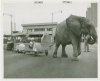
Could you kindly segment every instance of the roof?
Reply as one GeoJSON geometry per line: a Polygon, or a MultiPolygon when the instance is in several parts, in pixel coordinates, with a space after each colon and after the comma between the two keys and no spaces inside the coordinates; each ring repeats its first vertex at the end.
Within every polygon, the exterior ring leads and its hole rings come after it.
{"type": "Polygon", "coordinates": [[[57,22],[52,22],[54,23],[39,23],[27,24],[22,24],[21,23],[22,27],[26,27],[39,26],[46,26],[57,25],[57,22]]]}
{"type": "Polygon", "coordinates": [[[23,32],[19,32],[17,33],[13,33],[12,36],[21,36],[27,34],[23,32]]]}
{"type": "Polygon", "coordinates": [[[6,37],[11,37],[11,35],[4,34],[3,36],[6,37]]]}
{"type": "Polygon", "coordinates": [[[4,37],[8,37],[15,36],[22,36],[27,34],[24,32],[18,32],[16,33],[12,33],[12,35],[4,34],[4,37]]]}

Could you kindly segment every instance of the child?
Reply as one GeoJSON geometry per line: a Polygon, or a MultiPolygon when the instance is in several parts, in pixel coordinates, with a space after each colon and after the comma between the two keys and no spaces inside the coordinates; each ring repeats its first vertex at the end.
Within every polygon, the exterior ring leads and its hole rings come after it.
{"type": "Polygon", "coordinates": [[[33,42],[31,40],[30,43],[29,48],[32,49],[33,49],[33,42]]]}

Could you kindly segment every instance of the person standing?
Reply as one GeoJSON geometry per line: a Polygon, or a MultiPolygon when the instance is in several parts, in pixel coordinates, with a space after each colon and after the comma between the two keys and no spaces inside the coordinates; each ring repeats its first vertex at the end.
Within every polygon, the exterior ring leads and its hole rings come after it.
{"type": "Polygon", "coordinates": [[[82,33],[81,42],[84,42],[84,35],[82,33]]]}
{"type": "Polygon", "coordinates": [[[90,35],[88,34],[84,36],[84,48],[85,50],[83,51],[88,52],[90,51],[89,48],[88,40],[90,39],[90,35]]]}

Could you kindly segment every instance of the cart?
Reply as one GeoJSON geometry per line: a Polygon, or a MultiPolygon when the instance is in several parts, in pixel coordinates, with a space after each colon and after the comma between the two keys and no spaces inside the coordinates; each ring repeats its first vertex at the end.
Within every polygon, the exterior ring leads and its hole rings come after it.
{"type": "Polygon", "coordinates": [[[29,46],[25,48],[27,49],[24,50],[24,54],[34,54],[36,57],[38,54],[45,53],[46,57],[48,54],[48,52],[51,48],[53,44],[52,41],[52,36],[50,35],[45,35],[42,37],[42,41],[40,43],[38,42],[34,42],[33,48],[30,49],[29,46]]]}
{"type": "Polygon", "coordinates": [[[33,48],[31,49],[32,48],[27,48],[24,50],[24,54],[34,54],[36,57],[38,54],[45,53],[46,57],[48,54],[48,50],[52,49],[51,48],[51,46],[46,44],[47,43],[41,43],[35,42],[33,48]]]}

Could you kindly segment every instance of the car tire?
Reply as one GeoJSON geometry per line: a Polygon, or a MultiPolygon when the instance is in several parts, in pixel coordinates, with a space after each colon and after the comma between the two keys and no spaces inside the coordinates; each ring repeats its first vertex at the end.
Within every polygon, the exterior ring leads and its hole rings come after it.
{"type": "Polygon", "coordinates": [[[25,50],[24,52],[23,50],[23,54],[26,54],[25,50]]]}
{"type": "Polygon", "coordinates": [[[48,56],[48,50],[45,50],[45,55],[48,56]]]}
{"type": "Polygon", "coordinates": [[[37,56],[38,53],[36,52],[34,52],[34,56],[37,56]]]}
{"type": "Polygon", "coordinates": [[[17,48],[17,53],[21,53],[20,52],[17,48]]]}

